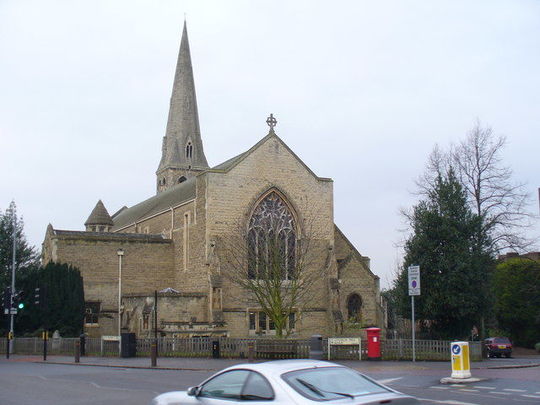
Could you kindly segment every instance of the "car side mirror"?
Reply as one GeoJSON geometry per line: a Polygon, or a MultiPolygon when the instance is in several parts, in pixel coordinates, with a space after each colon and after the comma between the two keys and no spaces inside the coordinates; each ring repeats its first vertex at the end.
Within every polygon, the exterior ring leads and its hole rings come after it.
{"type": "Polygon", "coordinates": [[[196,396],[198,395],[199,387],[197,386],[192,386],[194,387],[189,387],[187,391],[187,395],[190,396],[196,396]]]}

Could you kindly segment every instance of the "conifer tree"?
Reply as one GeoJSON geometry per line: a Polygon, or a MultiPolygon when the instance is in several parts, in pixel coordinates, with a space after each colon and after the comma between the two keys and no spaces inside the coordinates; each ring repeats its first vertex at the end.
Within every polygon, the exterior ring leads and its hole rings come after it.
{"type": "Polygon", "coordinates": [[[69,265],[51,262],[44,267],[27,272],[21,279],[20,285],[24,292],[26,306],[16,317],[16,331],[29,334],[44,328],[51,331],[58,330],[62,336],[79,336],[82,331],[85,305],[84,301],[83,280],[78,269],[69,265]],[[39,300],[43,300],[43,293],[46,289],[46,305],[34,305],[34,294],[36,286],[40,288],[41,296],[39,300]]]}
{"type": "Polygon", "coordinates": [[[491,259],[482,248],[485,237],[479,240],[478,229],[482,219],[470,211],[465,192],[451,167],[444,173],[439,172],[425,199],[419,202],[408,217],[412,233],[406,242],[403,267],[394,285],[400,311],[404,317],[410,318],[410,298],[408,294],[407,268],[411,265],[420,265],[422,293],[415,300],[416,319],[420,322],[428,338],[454,339],[468,336],[472,327],[480,324],[481,317],[488,310],[490,289],[486,284],[490,282],[491,259]]]}
{"type": "Polygon", "coordinates": [[[23,272],[29,268],[36,267],[39,262],[39,255],[36,249],[27,243],[24,233],[24,224],[22,218],[17,217],[15,202],[12,202],[3,214],[0,210],[0,287],[3,292],[5,287],[11,285],[12,264],[13,252],[13,226],[15,221],[16,249],[16,272],[23,272]]]}

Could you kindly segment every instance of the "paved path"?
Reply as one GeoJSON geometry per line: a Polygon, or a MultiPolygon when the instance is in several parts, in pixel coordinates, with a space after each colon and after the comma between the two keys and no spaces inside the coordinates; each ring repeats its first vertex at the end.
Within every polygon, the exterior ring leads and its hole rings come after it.
{"type": "MultiPolygon", "coordinates": [[[[450,369],[450,362],[432,362],[422,361],[418,362],[404,361],[357,361],[349,360],[336,362],[367,372],[388,371],[437,370],[450,369]]],[[[56,364],[69,364],[81,366],[98,366],[132,368],[152,368],[150,358],[146,357],[123,358],[115,357],[81,357],[79,363],[75,363],[73,356],[63,356],[49,355],[45,363],[56,364]]],[[[157,359],[157,369],[197,370],[212,371],[217,371],[236,364],[245,363],[245,359],[182,358],[173,357],[163,357],[157,359]]],[[[480,362],[472,362],[472,370],[479,369],[500,369],[509,368],[540,367],[540,356],[528,356],[505,359],[486,359],[480,362]]],[[[11,360],[16,361],[44,362],[41,356],[34,356],[12,355],[11,360]]]]}

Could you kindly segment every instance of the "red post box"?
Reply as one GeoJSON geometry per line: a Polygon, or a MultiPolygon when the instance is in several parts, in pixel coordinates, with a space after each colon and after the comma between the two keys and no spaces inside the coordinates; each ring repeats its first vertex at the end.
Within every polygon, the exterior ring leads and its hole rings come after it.
{"type": "Polygon", "coordinates": [[[367,335],[368,357],[367,355],[368,360],[381,360],[380,341],[380,333],[381,329],[376,327],[366,328],[367,335]]]}

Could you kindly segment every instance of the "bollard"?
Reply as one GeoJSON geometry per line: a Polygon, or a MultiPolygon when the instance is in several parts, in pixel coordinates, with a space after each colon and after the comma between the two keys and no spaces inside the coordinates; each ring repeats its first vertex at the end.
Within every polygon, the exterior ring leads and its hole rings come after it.
{"type": "Polygon", "coordinates": [[[214,340],[212,343],[212,357],[215,358],[220,358],[220,345],[219,340],[214,340]]]}
{"type": "Polygon", "coordinates": [[[468,342],[451,342],[451,355],[452,371],[451,378],[460,379],[471,378],[470,366],[469,351],[469,347],[468,342]]]}
{"type": "Polygon", "coordinates": [[[248,362],[253,362],[254,360],[254,343],[252,342],[248,342],[248,362]]]}
{"type": "Polygon", "coordinates": [[[43,361],[46,361],[47,359],[47,348],[48,332],[46,329],[43,333],[42,331],[43,345],[43,361]]]}
{"type": "Polygon", "coordinates": [[[83,334],[81,334],[79,338],[80,340],[80,355],[84,357],[86,354],[86,336],[83,332],[83,334]]]}
{"type": "Polygon", "coordinates": [[[75,363],[79,363],[80,361],[80,341],[75,341],[75,360],[74,358],[75,363]]]}
{"type": "Polygon", "coordinates": [[[151,367],[156,367],[157,365],[157,346],[155,342],[151,344],[151,367]]]}

